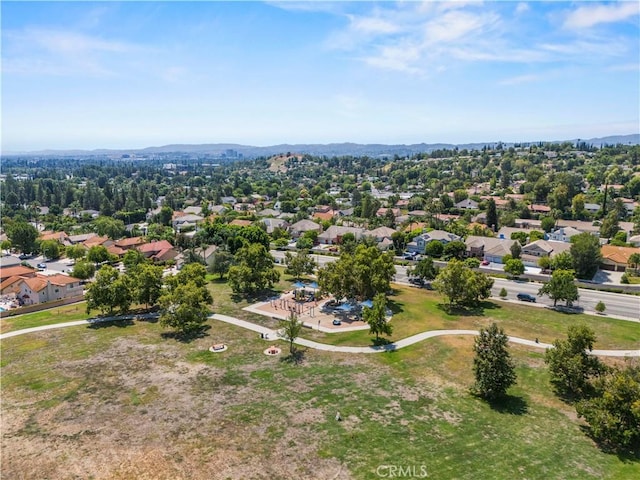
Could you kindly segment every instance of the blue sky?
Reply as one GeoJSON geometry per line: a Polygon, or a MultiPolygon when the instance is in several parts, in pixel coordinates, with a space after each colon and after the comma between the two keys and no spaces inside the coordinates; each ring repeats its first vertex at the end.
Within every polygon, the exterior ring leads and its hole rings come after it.
{"type": "Polygon", "coordinates": [[[134,148],[175,143],[238,143],[256,145],[345,142],[392,143],[558,140],[640,132],[640,3],[632,2],[296,2],[2,2],[2,150],[21,151],[48,148],[134,148]]]}

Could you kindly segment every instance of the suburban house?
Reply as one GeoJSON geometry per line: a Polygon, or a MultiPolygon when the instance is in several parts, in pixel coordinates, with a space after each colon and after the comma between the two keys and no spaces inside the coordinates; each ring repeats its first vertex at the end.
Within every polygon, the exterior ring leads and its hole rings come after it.
{"type": "Polygon", "coordinates": [[[350,233],[354,235],[356,239],[360,239],[364,235],[365,231],[363,228],[356,227],[340,226],[332,225],[324,232],[318,235],[318,242],[321,244],[338,244],[341,240],[344,235],[350,233]]]}
{"type": "Polygon", "coordinates": [[[31,305],[43,303],[69,298],[82,297],[83,293],[83,288],[79,279],[62,274],[50,275],[36,274],[33,276],[13,276],[0,283],[0,295],[15,295],[15,298],[23,305],[31,305]]]}
{"type": "Polygon", "coordinates": [[[381,226],[373,230],[367,231],[363,235],[371,237],[376,240],[378,246],[381,250],[385,251],[393,247],[392,235],[398,231],[391,228],[385,226],[381,226]]]}
{"type": "Polygon", "coordinates": [[[71,245],[69,238],[65,232],[44,231],[40,233],[39,240],[41,241],[54,240],[64,245],[71,245]]]}
{"type": "Polygon", "coordinates": [[[632,254],[636,253],[640,254],[640,248],[625,247],[609,245],[603,245],[601,248],[602,261],[601,259],[601,266],[602,270],[623,271],[628,267],[629,262],[629,258],[632,254]]]}
{"type": "Polygon", "coordinates": [[[307,219],[303,219],[291,225],[290,232],[293,239],[297,239],[298,238],[308,231],[315,231],[319,233],[322,231],[322,226],[312,221],[307,219]]]}
{"type": "Polygon", "coordinates": [[[224,196],[223,198],[222,196],[220,200],[222,204],[224,204],[235,205],[237,202],[236,198],[232,196],[224,196]]]}
{"type": "Polygon", "coordinates": [[[35,277],[37,273],[35,269],[20,265],[4,267],[0,270],[0,283],[7,279],[14,276],[29,277],[35,277]]]}
{"type": "Polygon", "coordinates": [[[263,218],[258,221],[266,226],[266,231],[268,234],[272,234],[275,228],[280,228],[286,230],[289,228],[289,224],[286,220],[277,218],[263,218]]]}
{"type": "Polygon", "coordinates": [[[634,246],[635,247],[640,247],[640,235],[635,235],[628,238],[628,243],[634,246]]]}
{"type": "Polygon", "coordinates": [[[433,241],[437,241],[443,244],[446,244],[452,241],[459,241],[461,238],[455,234],[441,230],[434,230],[420,234],[407,244],[407,251],[423,254],[425,253],[425,249],[427,244],[433,241]]]}
{"type": "Polygon", "coordinates": [[[107,247],[113,245],[114,242],[107,236],[96,236],[98,235],[90,237],[82,243],[88,249],[89,249],[95,246],[102,246],[107,247]]]}
{"type": "Polygon", "coordinates": [[[478,204],[479,203],[471,199],[466,199],[454,204],[455,208],[469,210],[477,210],[479,209],[478,204]]]}
{"type": "Polygon", "coordinates": [[[139,246],[145,243],[145,240],[141,237],[137,237],[125,238],[118,240],[114,242],[114,246],[126,251],[139,246]]]}
{"type": "Polygon", "coordinates": [[[177,232],[190,228],[196,228],[204,219],[202,216],[194,214],[183,214],[175,216],[172,220],[172,226],[177,232]]]}
{"type": "Polygon", "coordinates": [[[162,240],[144,244],[137,247],[137,248],[146,258],[150,258],[154,261],[160,262],[175,259],[178,253],[168,240],[162,240]]]}
{"type": "Polygon", "coordinates": [[[385,239],[391,239],[392,235],[397,232],[396,230],[385,226],[382,226],[375,229],[368,231],[364,233],[365,236],[369,236],[376,239],[377,242],[381,242],[385,239]]]}
{"type": "Polygon", "coordinates": [[[229,224],[229,225],[242,227],[246,227],[251,226],[253,222],[251,220],[241,219],[233,219],[229,224]]]}
{"type": "Polygon", "coordinates": [[[602,207],[598,204],[592,203],[585,203],[584,205],[584,209],[588,212],[594,214],[592,213],[597,213],[601,208],[602,207]]]}
{"type": "Polygon", "coordinates": [[[327,209],[323,209],[322,211],[318,210],[313,213],[312,216],[315,220],[324,221],[328,221],[332,220],[335,216],[338,216],[338,212],[333,210],[332,209],[328,207],[327,209]]]}
{"type": "Polygon", "coordinates": [[[183,209],[184,213],[187,214],[201,215],[202,211],[202,207],[200,206],[189,206],[183,209]]]}
{"type": "Polygon", "coordinates": [[[549,206],[536,204],[532,204],[528,206],[528,207],[531,212],[541,214],[548,213],[552,210],[549,206]]]}
{"type": "Polygon", "coordinates": [[[470,235],[466,238],[465,243],[467,248],[465,256],[479,258],[494,263],[503,263],[502,260],[504,256],[511,253],[511,247],[515,242],[515,240],[507,239],[503,239],[492,237],[486,237],[470,235]]]}
{"type": "Polygon", "coordinates": [[[571,248],[571,244],[566,242],[542,240],[537,240],[522,247],[521,259],[525,265],[532,266],[536,266],[540,257],[553,257],[560,253],[567,251],[571,248]]]}
{"type": "Polygon", "coordinates": [[[384,217],[390,209],[394,216],[394,217],[398,217],[402,214],[399,208],[389,208],[381,207],[383,208],[379,208],[376,212],[376,216],[379,217],[384,217]]]}
{"type": "Polygon", "coordinates": [[[211,259],[213,255],[217,250],[219,246],[213,245],[203,247],[197,247],[193,249],[194,254],[201,258],[207,265],[211,259]]]}
{"type": "Polygon", "coordinates": [[[278,217],[281,213],[280,211],[269,208],[267,208],[257,212],[257,215],[263,217],[278,217]]]}
{"type": "Polygon", "coordinates": [[[570,238],[575,235],[582,233],[578,230],[572,227],[560,227],[553,231],[548,234],[548,239],[552,241],[565,242],[570,242],[570,238]]]}

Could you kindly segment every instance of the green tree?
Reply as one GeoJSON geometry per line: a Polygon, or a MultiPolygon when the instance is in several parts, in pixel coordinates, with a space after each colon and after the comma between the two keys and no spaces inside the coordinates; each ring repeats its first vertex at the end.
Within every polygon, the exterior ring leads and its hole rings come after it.
{"type": "Polygon", "coordinates": [[[601,258],[600,246],[598,238],[590,233],[585,232],[571,237],[571,243],[570,252],[573,258],[573,266],[577,277],[581,279],[591,279],[597,271],[601,258]]]}
{"type": "Polygon", "coordinates": [[[296,352],[296,348],[294,344],[295,340],[300,336],[301,331],[303,327],[303,322],[299,320],[295,313],[291,312],[288,318],[280,321],[281,331],[282,336],[285,340],[289,342],[289,347],[290,355],[294,356],[296,352]]]}
{"type": "Polygon", "coordinates": [[[554,270],[558,269],[563,270],[573,270],[573,258],[570,251],[563,251],[550,259],[550,267],[554,270]]]}
{"type": "Polygon", "coordinates": [[[538,259],[538,265],[541,269],[545,270],[549,270],[551,267],[551,260],[549,256],[543,256],[538,259]]]}
{"type": "Polygon", "coordinates": [[[207,267],[207,271],[212,274],[218,274],[221,279],[227,274],[234,261],[234,257],[228,250],[220,249],[215,251],[209,260],[207,267]]]}
{"type": "Polygon", "coordinates": [[[229,283],[234,293],[251,294],[272,287],[280,278],[279,272],[274,269],[274,260],[265,247],[261,244],[250,244],[237,251],[235,256],[236,260],[236,265],[231,266],[228,273],[229,279],[229,283]]]}
{"type": "Polygon", "coordinates": [[[526,245],[527,243],[528,236],[526,232],[522,231],[517,231],[519,232],[514,232],[512,233],[510,238],[513,240],[517,240],[521,245],[526,245]]]}
{"type": "Polygon", "coordinates": [[[390,283],[395,273],[392,253],[382,253],[377,246],[367,246],[359,243],[353,254],[343,252],[337,261],[329,263],[324,267],[318,270],[318,282],[322,292],[331,294],[338,298],[357,298],[362,299],[373,298],[376,294],[389,292],[390,283]]]}
{"type": "Polygon", "coordinates": [[[628,262],[630,267],[636,270],[640,267],[640,253],[634,253],[629,256],[628,262]]]}
{"type": "Polygon", "coordinates": [[[0,250],[1,250],[9,254],[12,247],[12,245],[11,241],[7,240],[4,240],[0,242],[0,250]]]}
{"type": "Polygon", "coordinates": [[[600,236],[603,238],[613,238],[618,231],[620,230],[617,213],[615,211],[611,211],[603,220],[600,229],[600,236]]]}
{"type": "Polygon", "coordinates": [[[556,306],[558,300],[562,300],[566,301],[566,305],[569,306],[578,299],[579,295],[577,286],[575,285],[573,271],[569,270],[554,270],[549,282],[545,283],[539,290],[538,295],[548,295],[554,302],[554,306],[556,306]]]}
{"type": "Polygon", "coordinates": [[[164,327],[168,327],[173,329],[182,335],[189,336],[201,331],[202,325],[206,322],[209,315],[209,306],[212,301],[211,295],[205,286],[200,286],[193,279],[184,284],[174,279],[167,284],[168,287],[160,297],[158,301],[161,307],[160,324],[164,327]]]}
{"type": "Polygon", "coordinates": [[[436,278],[438,274],[439,270],[434,264],[433,259],[429,257],[424,257],[418,261],[414,267],[407,272],[411,276],[417,277],[423,280],[432,280],[436,278]]]}
{"type": "Polygon", "coordinates": [[[499,226],[498,223],[498,216],[495,202],[493,198],[490,198],[487,205],[486,224],[492,231],[496,232],[499,226]]]}
{"type": "Polygon", "coordinates": [[[137,302],[145,304],[146,308],[156,303],[161,296],[163,283],[163,273],[164,269],[160,266],[153,265],[147,264],[141,264],[135,271],[133,277],[135,288],[135,297],[137,302]]]}
{"type": "Polygon", "coordinates": [[[94,264],[90,262],[86,261],[77,261],[75,264],[71,274],[73,277],[84,280],[91,278],[94,274],[96,269],[94,264]]]}
{"type": "Polygon", "coordinates": [[[595,311],[601,314],[606,310],[606,306],[604,302],[600,301],[596,304],[595,309],[595,311]]]}
{"type": "Polygon", "coordinates": [[[516,241],[511,245],[510,250],[513,259],[520,259],[522,250],[522,248],[519,242],[517,241],[516,241]]]}
{"type": "Polygon", "coordinates": [[[533,230],[529,232],[529,241],[530,243],[544,238],[544,233],[540,231],[536,230],[533,230]]]}
{"type": "Polygon", "coordinates": [[[40,243],[40,249],[45,258],[52,260],[56,260],[61,257],[62,249],[62,245],[58,241],[54,240],[45,240],[40,243]]]}
{"type": "Polygon", "coordinates": [[[573,399],[579,399],[593,392],[590,380],[603,374],[607,370],[597,357],[588,353],[592,351],[596,338],[595,333],[589,327],[572,325],[568,329],[567,340],[557,340],[553,341],[553,348],[547,349],[544,362],[548,365],[552,383],[560,395],[573,399]]]}
{"type": "Polygon", "coordinates": [[[505,298],[507,297],[508,293],[506,289],[506,288],[502,287],[499,293],[499,296],[504,299],[505,298]]]}
{"type": "Polygon", "coordinates": [[[87,260],[92,262],[97,265],[104,262],[111,260],[111,256],[108,251],[107,248],[102,245],[91,246],[88,251],[86,256],[87,260]]]}
{"type": "Polygon", "coordinates": [[[8,238],[13,246],[15,248],[25,254],[31,254],[37,251],[38,230],[33,226],[25,221],[16,221],[6,226],[6,231],[8,238]]]}
{"type": "Polygon", "coordinates": [[[93,225],[95,230],[98,235],[102,236],[106,236],[110,238],[115,240],[120,238],[124,235],[125,231],[125,226],[123,221],[119,220],[109,217],[105,216],[101,216],[93,221],[93,225]]]}
{"type": "Polygon", "coordinates": [[[123,256],[122,262],[128,274],[129,273],[135,271],[138,267],[148,262],[147,258],[141,252],[136,249],[129,249],[123,256]]]}
{"type": "Polygon", "coordinates": [[[517,277],[525,272],[525,267],[522,261],[514,258],[505,263],[504,271],[510,275],[517,277]]]}
{"type": "Polygon", "coordinates": [[[67,257],[75,261],[84,258],[88,250],[82,245],[72,245],[65,248],[65,253],[67,257]]]}
{"type": "Polygon", "coordinates": [[[481,300],[489,297],[491,293],[491,288],[493,285],[493,279],[482,273],[474,271],[467,267],[462,261],[456,260],[451,260],[446,267],[442,268],[433,284],[434,288],[446,297],[449,307],[457,306],[476,307],[479,305],[481,300]]]}
{"type": "Polygon", "coordinates": [[[363,320],[368,324],[370,329],[369,332],[376,335],[376,341],[379,341],[380,334],[390,336],[392,333],[392,327],[386,318],[386,305],[387,301],[385,293],[378,293],[373,300],[373,304],[371,308],[367,307],[363,307],[363,320]]]}
{"type": "Polygon", "coordinates": [[[435,258],[439,258],[442,256],[444,249],[444,245],[439,241],[430,241],[425,247],[425,254],[431,257],[435,258]]]}
{"type": "Polygon", "coordinates": [[[458,241],[451,241],[444,245],[443,251],[445,258],[452,258],[461,259],[466,251],[466,245],[464,242],[456,240],[458,241]]]}
{"type": "Polygon", "coordinates": [[[589,425],[591,434],[597,441],[608,449],[631,454],[640,451],[640,367],[636,365],[629,365],[622,369],[616,369],[608,375],[601,379],[596,385],[597,394],[592,398],[580,401],[576,407],[578,415],[586,420],[589,425]]]}
{"type": "Polygon", "coordinates": [[[300,278],[304,275],[312,275],[317,265],[316,263],[307,251],[299,251],[295,256],[290,252],[285,252],[285,261],[287,266],[285,270],[285,273],[292,276],[296,279],[300,278]]]}
{"type": "Polygon", "coordinates": [[[547,216],[541,218],[541,228],[547,233],[551,232],[555,227],[556,223],[556,221],[553,217],[547,216]]]}
{"type": "Polygon", "coordinates": [[[96,278],[94,282],[89,285],[85,294],[87,313],[95,309],[99,309],[103,314],[107,313],[112,315],[117,307],[122,314],[128,311],[133,300],[133,289],[130,280],[127,276],[121,276],[118,271],[109,265],[104,265],[96,274],[96,278]]]}
{"type": "Polygon", "coordinates": [[[473,391],[478,395],[489,400],[496,400],[504,397],[508,388],[516,383],[515,365],[508,351],[508,338],[501,327],[500,329],[494,321],[487,329],[481,328],[479,336],[475,337],[474,346],[475,355],[473,365],[475,380],[473,391]]]}

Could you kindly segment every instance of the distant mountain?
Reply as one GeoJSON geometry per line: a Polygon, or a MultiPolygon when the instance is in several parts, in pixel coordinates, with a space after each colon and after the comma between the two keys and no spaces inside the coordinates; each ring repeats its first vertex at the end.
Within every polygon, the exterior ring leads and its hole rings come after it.
{"type": "MultiPolygon", "coordinates": [[[[380,144],[337,143],[323,144],[284,144],[261,147],[227,143],[211,144],[176,144],[138,149],[107,149],[85,150],[48,150],[29,152],[8,152],[4,155],[45,156],[110,156],[133,155],[145,156],[149,155],[174,154],[226,156],[230,158],[252,158],[290,152],[315,155],[338,156],[346,155],[361,156],[405,156],[423,152],[428,153],[440,149],[480,149],[486,146],[494,146],[501,142],[488,142],[457,144],[442,143],[428,144],[424,143],[407,145],[401,144],[392,145],[380,144]]],[[[599,146],[607,144],[629,144],[636,145],[640,144],[640,134],[632,134],[586,139],[563,140],[543,143],[560,143],[566,141],[574,143],[579,140],[595,146],[599,146]]],[[[540,143],[538,142],[517,142],[526,145],[540,143]]],[[[509,147],[515,143],[502,142],[504,146],[509,147]]]]}

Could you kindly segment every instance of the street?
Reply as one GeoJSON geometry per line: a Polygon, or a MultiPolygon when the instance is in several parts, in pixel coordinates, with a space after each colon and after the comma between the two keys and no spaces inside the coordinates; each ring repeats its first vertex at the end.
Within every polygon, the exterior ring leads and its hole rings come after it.
{"type": "MultiPolygon", "coordinates": [[[[640,297],[631,295],[579,288],[579,300],[573,305],[591,313],[595,312],[595,305],[601,300],[606,306],[605,315],[607,316],[640,322],[640,297]]],[[[545,296],[539,297],[538,292],[542,284],[537,282],[529,281],[517,281],[498,278],[494,278],[494,286],[491,294],[497,298],[501,289],[506,288],[508,300],[515,300],[518,293],[527,293],[537,297],[536,304],[552,306],[554,302],[545,296]]],[[[396,283],[409,285],[406,266],[396,265],[396,274],[393,279],[396,283]]],[[[338,258],[314,253],[311,257],[322,267],[328,262],[334,261],[338,258]]],[[[271,254],[280,262],[284,261],[284,252],[271,250],[271,254]]]]}

